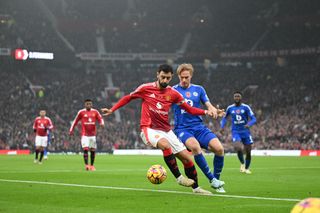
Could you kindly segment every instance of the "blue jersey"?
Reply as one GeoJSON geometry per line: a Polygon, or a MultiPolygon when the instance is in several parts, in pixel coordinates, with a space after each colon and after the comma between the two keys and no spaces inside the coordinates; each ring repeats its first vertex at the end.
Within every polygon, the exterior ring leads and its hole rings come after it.
{"type": "MultiPolygon", "coordinates": [[[[204,88],[203,87],[199,85],[192,84],[187,88],[183,88],[178,84],[172,87],[179,92],[185,99],[185,100],[189,105],[197,108],[201,108],[201,104],[203,104],[209,101],[209,99],[204,88]]],[[[195,116],[190,114],[183,109],[179,108],[181,107],[173,103],[172,108],[172,109],[174,113],[174,129],[181,129],[191,127],[195,125],[197,125],[202,124],[203,121],[201,116],[195,116]]]]}
{"type": "Polygon", "coordinates": [[[239,107],[234,104],[228,106],[225,117],[221,120],[221,128],[225,128],[224,127],[227,121],[227,117],[231,114],[232,124],[232,132],[249,132],[249,129],[244,126],[246,125],[251,126],[256,123],[256,119],[253,112],[250,107],[251,106],[242,103],[239,107]],[[249,120],[250,117],[250,122],[249,120]]]}

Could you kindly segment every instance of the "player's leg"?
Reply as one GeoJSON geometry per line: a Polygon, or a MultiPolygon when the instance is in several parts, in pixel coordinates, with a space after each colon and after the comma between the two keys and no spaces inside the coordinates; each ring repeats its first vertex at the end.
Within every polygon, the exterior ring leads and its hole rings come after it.
{"type": "Polygon", "coordinates": [[[35,156],[34,163],[38,163],[39,152],[41,143],[39,136],[36,136],[35,139],[35,156]]]}
{"type": "Polygon", "coordinates": [[[246,155],[245,162],[245,173],[247,174],[251,174],[251,171],[249,170],[251,162],[251,153],[253,141],[251,135],[249,134],[245,134],[245,135],[242,141],[243,141],[243,144],[246,155]]]}
{"type": "Polygon", "coordinates": [[[189,178],[194,180],[194,185],[193,183],[192,188],[197,188],[198,186],[198,181],[197,172],[193,163],[191,159],[191,156],[189,152],[185,149],[175,154],[176,157],[183,163],[186,176],[189,178]]]}
{"type": "Polygon", "coordinates": [[[243,148],[240,135],[237,133],[232,133],[232,138],[233,144],[235,151],[237,154],[237,156],[241,164],[240,168],[240,172],[244,172],[245,171],[244,156],[243,152],[243,148]]]}
{"type": "Polygon", "coordinates": [[[191,151],[194,157],[195,161],[203,173],[208,179],[211,182],[214,177],[206,160],[204,156],[203,155],[202,150],[198,141],[194,136],[193,133],[195,132],[192,130],[185,129],[181,130],[175,130],[175,133],[182,143],[184,143],[187,148],[191,151]]]}
{"type": "Polygon", "coordinates": [[[246,154],[245,163],[245,173],[247,174],[251,174],[251,171],[249,169],[251,162],[251,154],[252,144],[244,144],[244,149],[246,154]]]}
{"type": "Polygon", "coordinates": [[[199,142],[201,146],[201,147],[214,153],[215,155],[213,159],[213,177],[211,181],[210,180],[211,186],[211,187],[215,188],[217,192],[221,192],[224,193],[225,191],[223,188],[224,182],[219,180],[224,164],[224,150],[222,145],[219,140],[216,136],[211,130],[204,126],[200,127],[195,133],[196,138],[199,142]]]}
{"type": "Polygon", "coordinates": [[[191,157],[190,153],[185,149],[175,154],[178,159],[183,163],[186,176],[191,179],[194,180],[194,184],[192,185],[193,191],[194,193],[205,194],[212,194],[211,192],[203,189],[198,185],[198,179],[197,172],[191,157]]]}
{"type": "Polygon", "coordinates": [[[220,180],[220,176],[224,166],[224,149],[219,139],[217,137],[212,139],[211,139],[208,145],[208,150],[214,153],[215,155],[213,159],[213,165],[214,169],[213,174],[214,178],[212,181],[212,187],[218,189],[218,192],[220,192],[224,193],[226,191],[221,187],[225,184],[224,183],[223,181],[217,181],[220,180]]]}
{"type": "Polygon", "coordinates": [[[95,148],[90,148],[90,170],[92,171],[96,171],[96,168],[94,167],[95,155],[95,148]]]}
{"type": "Polygon", "coordinates": [[[195,161],[203,173],[207,178],[210,182],[211,182],[214,177],[206,160],[202,152],[199,142],[193,137],[190,138],[189,137],[185,143],[185,144],[189,150],[191,150],[194,157],[195,161]]]}
{"type": "Polygon", "coordinates": [[[42,161],[44,154],[44,147],[42,146],[41,145],[39,151],[40,153],[39,164],[43,163],[42,162],[42,161]]]}
{"type": "Polygon", "coordinates": [[[169,168],[171,172],[175,177],[180,185],[187,186],[192,186],[194,182],[193,180],[186,178],[182,176],[180,171],[179,170],[175,156],[173,153],[171,146],[168,139],[165,136],[166,133],[162,131],[150,129],[151,128],[143,128],[141,133],[140,135],[144,143],[151,146],[161,149],[163,153],[163,157],[165,162],[169,168]]]}
{"type": "Polygon", "coordinates": [[[44,148],[44,155],[43,159],[46,160],[48,159],[47,148],[44,148]]]}
{"type": "Polygon", "coordinates": [[[83,151],[83,155],[85,166],[85,168],[87,171],[90,170],[90,166],[88,164],[88,160],[89,144],[89,140],[87,136],[82,136],[81,139],[81,143],[83,151]]]}
{"type": "Polygon", "coordinates": [[[96,171],[96,168],[94,166],[95,157],[97,145],[96,142],[96,138],[97,137],[93,136],[92,137],[91,136],[89,140],[90,154],[90,171],[96,171]]]}
{"type": "Polygon", "coordinates": [[[40,151],[40,155],[39,164],[43,163],[42,162],[42,161],[44,154],[44,150],[47,146],[47,142],[48,140],[47,136],[42,137],[40,138],[41,140],[40,151]]]}

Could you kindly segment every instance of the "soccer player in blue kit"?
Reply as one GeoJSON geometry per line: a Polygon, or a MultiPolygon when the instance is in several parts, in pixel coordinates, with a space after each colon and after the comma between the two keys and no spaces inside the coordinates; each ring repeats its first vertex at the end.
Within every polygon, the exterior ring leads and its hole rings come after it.
{"type": "Polygon", "coordinates": [[[232,119],[231,132],[232,130],[232,140],[239,160],[241,164],[240,168],[240,172],[246,173],[247,174],[251,174],[251,171],[249,169],[251,161],[251,151],[253,142],[251,134],[249,129],[252,125],[256,123],[256,119],[253,112],[250,107],[250,106],[241,102],[242,97],[242,93],[238,91],[233,93],[234,99],[234,104],[228,106],[226,112],[225,117],[221,121],[221,128],[222,132],[226,124],[228,116],[230,115],[232,119]],[[243,150],[244,148],[246,155],[245,161],[244,163],[243,150]],[[243,148],[241,147],[243,143],[243,148]]]}
{"type": "MultiPolygon", "coordinates": [[[[224,164],[224,148],[214,133],[203,124],[202,116],[195,116],[188,113],[179,106],[175,104],[172,107],[174,114],[174,132],[178,137],[182,143],[184,143],[188,149],[192,151],[195,161],[210,182],[211,186],[218,192],[225,193],[224,186],[224,181],[219,180],[224,164]],[[213,164],[214,170],[212,174],[206,160],[202,153],[202,148],[215,153],[213,164]]],[[[183,96],[188,104],[194,107],[200,108],[202,103],[209,109],[216,113],[214,117],[215,118],[224,116],[224,111],[217,109],[211,104],[204,88],[199,85],[191,84],[191,80],[194,70],[192,64],[182,64],[177,67],[177,72],[180,82],[172,88],[176,90],[183,96]]]]}

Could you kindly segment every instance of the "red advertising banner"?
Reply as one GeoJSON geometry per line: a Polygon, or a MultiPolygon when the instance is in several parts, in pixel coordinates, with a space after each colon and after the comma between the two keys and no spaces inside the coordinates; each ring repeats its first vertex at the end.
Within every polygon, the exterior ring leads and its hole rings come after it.
{"type": "Polygon", "coordinates": [[[28,155],[30,154],[30,150],[0,150],[0,155],[28,155]]]}
{"type": "Polygon", "coordinates": [[[301,150],[300,156],[320,156],[320,150],[301,150]]]}

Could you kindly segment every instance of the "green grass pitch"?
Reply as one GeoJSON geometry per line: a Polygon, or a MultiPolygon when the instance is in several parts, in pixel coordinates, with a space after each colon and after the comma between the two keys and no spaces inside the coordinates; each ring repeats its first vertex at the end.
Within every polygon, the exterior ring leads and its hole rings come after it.
{"type": "MultiPolygon", "coordinates": [[[[48,160],[41,165],[33,164],[33,155],[25,156],[0,156],[0,212],[44,212],[86,213],[91,212],[99,213],[104,212],[187,212],[247,212],[289,212],[297,201],[309,197],[320,197],[320,157],[253,157],[252,164],[252,175],[240,174],[238,159],[234,156],[226,156],[224,169],[221,177],[226,183],[225,188],[227,193],[222,195],[216,193],[212,196],[193,195],[190,188],[179,186],[167,168],[169,178],[161,185],[152,185],[146,178],[146,171],[152,164],[160,164],[166,166],[161,156],[127,156],[97,155],[95,164],[98,171],[92,172],[85,171],[83,162],[82,155],[50,155],[48,160]]],[[[213,191],[201,170],[197,167],[200,185],[205,189],[213,191]]],[[[212,164],[212,156],[207,156],[208,163],[212,164]]],[[[179,163],[182,173],[184,168],[179,163]]]]}

